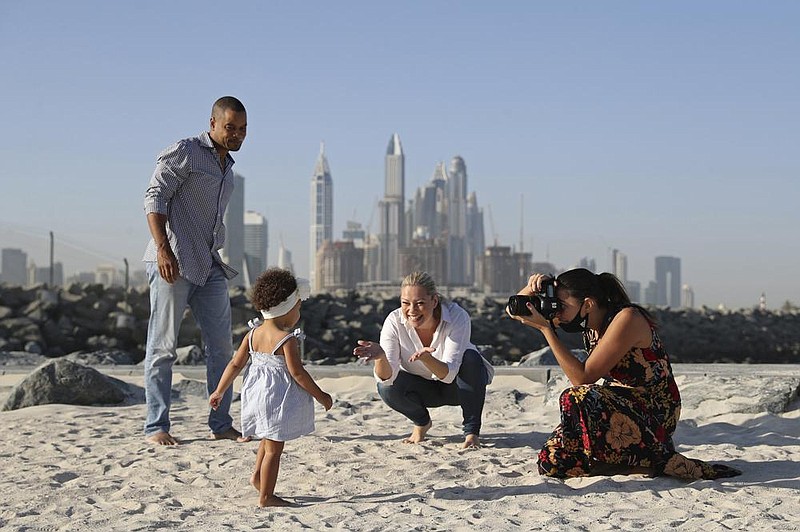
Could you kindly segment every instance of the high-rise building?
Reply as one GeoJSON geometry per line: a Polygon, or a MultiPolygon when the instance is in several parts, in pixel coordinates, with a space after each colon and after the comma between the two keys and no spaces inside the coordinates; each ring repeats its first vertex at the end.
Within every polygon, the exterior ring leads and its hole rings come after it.
{"type": "Polygon", "coordinates": [[[287,249],[284,245],[282,238],[281,237],[278,252],[277,267],[288,270],[294,274],[294,268],[292,260],[292,256],[291,251],[287,249]]]}
{"type": "Polygon", "coordinates": [[[12,248],[3,248],[2,252],[0,281],[9,285],[16,286],[25,286],[27,283],[27,254],[20,249],[12,248]]]}
{"type": "Polygon", "coordinates": [[[617,249],[612,249],[612,269],[611,273],[615,275],[621,282],[627,281],[627,256],[617,249]]]}
{"type": "Polygon", "coordinates": [[[317,292],[322,289],[321,280],[317,278],[316,271],[317,253],[325,241],[333,242],[333,187],[330,169],[324,150],[324,143],[320,144],[320,152],[315,165],[311,183],[311,211],[309,267],[312,291],[317,292]]]}
{"type": "Polygon", "coordinates": [[[399,249],[405,245],[405,200],[404,189],[405,181],[404,166],[405,158],[399,137],[396,132],[391,138],[387,150],[385,160],[385,191],[383,199],[379,204],[380,220],[378,281],[392,281],[399,280],[401,276],[399,268],[399,249]]]}
{"type": "Polygon", "coordinates": [[[244,262],[245,286],[249,287],[254,283],[260,273],[266,269],[268,262],[268,224],[266,218],[258,212],[247,210],[244,216],[244,262]]]}
{"type": "Polygon", "coordinates": [[[516,253],[512,251],[510,246],[488,246],[479,262],[479,273],[478,286],[485,294],[508,295],[516,293],[528,280],[528,275],[531,270],[531,261],[532,255],[528,253],[516,253]]]}
{"type": "Polygon", "coordinates": [[[406,274],[416,271],[424,271],[429,273],[439,286],[445,286],[449,284],[447,272],[447,262],[446,249],[442,242],[432,239],[415,239],[400,250],[400,269],[406,274]]]}
{"type": "Polygon", "coordinates": [[[467,200],[466,221],[467,254],[466,263],[466,275],[468,284],[474,284],[477,277],[476,270],[477,262],[483,254],[485,247],[485,238],[483,216],[483,211],[478,207],[477,196],[475,192],[471,192],[468,196],[467,200]]]}
{"type": "Polygon", "coordinates": [[[225,234],[225,241],[221,256],[225,262],[239,273],[231,282],[245,286],[246,282],[242,274],[244,258],[244,248],[245,178],[238,173],[234,173],[234,190],[232,194],[224,216],[225,234]]]}
{"type": "Polygon", "coordinates": [[[694,308],[694,301],[695,297],[694,292],[691,286],[687,284],[684,284],[681,289],[681,304],[682,308],[690,309],[694,308]]]}
{"type": "Polygon", "coordinates": [[[465,162],[459,155],[452,158],[450,171],[447,175],[446,189],[447,193],[447,205],[446,214],[448,233],[447,239],[448,261],[448,277],[450,285],[463,285],[468,284],[467,269],[467,224],[466,220],[467,202],[467,174],[465,162]]]}
{"type": "Polygon", "coordinates": [[[636,303],[642,303],[641,294],[641,284],[639,281],[627,280],[623,282],[623,286],[631,302],[636,303]]]}
{"type": "Polygon", "coordinates": [[[681,307],[681,267],[680,258],[665,256],[660,256],[655,258],[655,269],[656,297],[655,304],[659,306],[669,306],[676,309],[681,307]]]}
{"type": "Polygon", "coordinates": [[[319,291],[332,291],[340,289],[354,290],[357,284],[364,281],[364,249],[356,247],[352,241],[335,241],[325,240],[318,251],[316,257],[315,278],[319,280],[319,291]]]}

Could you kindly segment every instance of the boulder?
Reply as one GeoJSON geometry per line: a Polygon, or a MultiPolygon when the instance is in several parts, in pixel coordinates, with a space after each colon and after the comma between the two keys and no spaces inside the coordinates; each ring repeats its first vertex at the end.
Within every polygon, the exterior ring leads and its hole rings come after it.
{"type": "Polygon", "coordinates": [[[204,350],[197,345],[189,345],[183,347],[177,348],[176,352],[177,356],[175,364],[180,365],[204,365],[206,362],[206,358],[204,350]]]}
{"type": "Polygon", "coordinates": [[[46,404],[71,404],[75,405],[118,404],[124,401],[126,397],[125,389],[126,385],[117,379],[112,379],[89,367],[61,358],[46,363],[38,367],[11,390],[2,410],[13,410],[25,407],[46,404]]]}

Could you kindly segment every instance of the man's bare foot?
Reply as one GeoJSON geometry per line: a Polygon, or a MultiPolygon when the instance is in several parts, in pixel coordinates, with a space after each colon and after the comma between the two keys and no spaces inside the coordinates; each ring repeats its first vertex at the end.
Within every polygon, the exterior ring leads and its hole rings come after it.
{"type": "Polygon", "coordinates": [[[432,421],[429,421],[427,425],[421,426],[414,426],[414,428],[411,435],[403,440],[403,443],[408,443],[413,444],[418,443],[424,440],[427,433],[432,426],[432,421]]]}
{"type": "Polygon", "coordinates": [[[225,439],[232,440],[239,442],[247,442],[251,441],[251,437],[242,437],[241,433],[235,429],[231,427],[227,431],[220,433],[213,433],[210,435],[210,439],[217,440],[221,440],[225,439]]]}
{"type": "Polygon", "coordinates": [[[480,447],[480,443],[479,436],[475,434],[467,434],[464,442],[462,448],[465,449],[476,449],[480,447]]]}
{"type": "Polygon", "coordinates": [[[158,445],[174,446],[180,443],[168,433],[169,432],[161,431],[146,437],[146,441],[153,444],[158,445]]]}
{"type": "Polygon", "coordinates": [[[275,495],[272,495],[263,499],[261,497],[259,500],[259,507],[281,507],[294,506],[291,502],[285,500],[275,495]]]}

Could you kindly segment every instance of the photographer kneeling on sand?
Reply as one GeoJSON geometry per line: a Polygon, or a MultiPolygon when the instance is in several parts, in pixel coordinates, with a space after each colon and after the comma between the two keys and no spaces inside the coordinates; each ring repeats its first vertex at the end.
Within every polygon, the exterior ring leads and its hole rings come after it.
{"type": "Polygon", "coordinates": [[[560,399],[561,421],[539,454],[539,473],[560,478],[584,476],[609,472],[645,472],[655,475],[667,475],[687,479],[714,479],[741,475],[738,469],[688,458],[677,452],[672,439],[680,414],[681,401],[667,352],[659,339],[655,321],[647,310],[631,302],[619,280],[610,273],[595,274],[583,267],[563,272],[556,278],[535,273],[517,295],[531,298],[512,297],[506,310],[511,317],[543,334],[559,364],[573,386],[562,392],[560,399]],[[589,356],[584,363],[577,359],[556,335],[556,326],[568,332],[581,332],[589,356]],[[601,377],[604,384],[596,384],[601,377]]]}

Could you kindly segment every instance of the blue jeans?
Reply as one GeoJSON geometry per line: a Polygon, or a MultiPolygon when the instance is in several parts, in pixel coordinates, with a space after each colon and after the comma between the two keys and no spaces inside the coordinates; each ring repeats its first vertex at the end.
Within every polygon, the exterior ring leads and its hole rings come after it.
{"type": "Polygon", "coordinates": [[[463,434],[480,434],[482,413],[488,376],[481,354],[474,350],[467,350],[464,354],[459,372],[454,382],[448,384],[441,381],[431,380],[401,370],[392,385],[378,384],[378,393],[388,406],[407,417],[417,426],[426,426],[431,420],[428,408],[447,405],[461,406],[463,415],[463,434]]]}
{"type": "MultiPolygon", "coordinates": [[[[160,432],[170,432],[169,414],[171,402],[172,368],[177,356],[176,352],[179,329],[185,310],[188,305],[199,327],[206,356],[207,384],[209,394],[215,390],[227,364],[232,356],[231,310],[226,276],[218,265],[213,266],[205,286],[195,285],[178,276],[173,284],[169,284],[160,276],[156,262],[147,262],[146,268],[150,286],[150,299],[151,307],[144,364],[145,390],[147,409],[144,431],[147,436],[160,432]]],[[[228,388],[217,411],[210,409],[208,424],[214,434],[225,432],[232,427],[232,419],[229,413],[233,389],[228,388]]]]}

